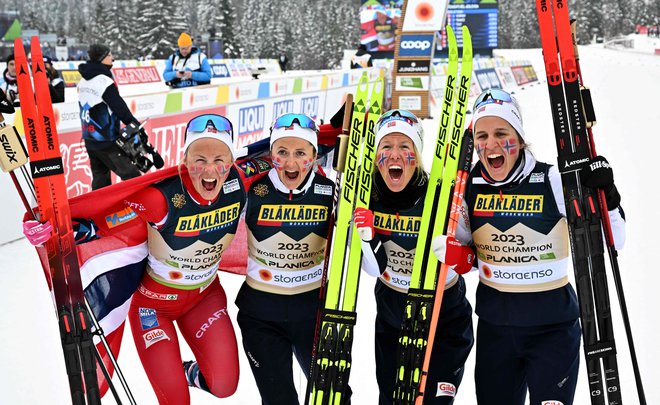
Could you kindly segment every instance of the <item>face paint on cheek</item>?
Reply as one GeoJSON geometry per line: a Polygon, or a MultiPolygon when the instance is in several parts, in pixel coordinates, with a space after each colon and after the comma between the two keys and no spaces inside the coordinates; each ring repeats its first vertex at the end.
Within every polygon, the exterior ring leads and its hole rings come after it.
{"type": "Polygon", "coordinates": [[[313,160],[311,159],[309,160],[307,160],[303,161],[303,168],[302,172],[304,173],[310,170],[310,169],[313,165],[313,160]]]}
{"type": "Polygon", "coordinates": [[[516,140],[510,139],[506,139],[504,143],[500,145],[503,150],[509,155],[516,153],[518,145],[516,140]]]}
{"type": "Polygon", "coordinates": [[[280,171],[284,170],[283,167],[283,166],[279,157],[275,157],[272,159],[272,163],[276,170],[280,171]]]}
{"type": "Polygon", "coordinates": [[[404,160],[404,164],[411,166],[416,166],[416,156],[414,152],[409,151],[405,151],[404,153],[403,151],[404,160]]]}
{"type": "Polygon", "coordinates": [[[387,160],[389,159],[390,153],[388,152],[381,152],[377,162],[377,166],[381,169],[383,169],[387,160]]]}
{"type": "Polygon", "coordinates": [[[484,158],[486,157],[482,155],[485,155],[485,143],[480,142],[475,145],[476,149],[477,156],[480,158],[484,158]]]}

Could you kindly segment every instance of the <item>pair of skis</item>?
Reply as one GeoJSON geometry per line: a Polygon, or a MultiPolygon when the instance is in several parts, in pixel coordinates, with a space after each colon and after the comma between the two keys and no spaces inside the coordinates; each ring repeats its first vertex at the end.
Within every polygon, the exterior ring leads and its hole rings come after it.
{"type": "Polygon", "coordinates": [[[640,404],[646,404],[634,347],[619,271],[616,251],[603,190],[591,189],[580,183],[580,171],[596,154],[591,126],[595,121],[590,93],[584,88],[575,46],[566,0],[537,0],[536,5],[558,154],[558,168],[561,173],[580,312],[584,348],[590,395],[592,405],[621,405],[622,400],[606,273],[603,240],[604,232],[631,353],[640,404]]]}
{"type": "Polygon", "coordinates": [[[97,366],[89,313],[85,302],[73,232],[62,159],[41,47],[37,37],[32,37],[31,42],[31,69],[28,63],[21,38],[15,41],[15,56],[18,86],[21,102],[22,116],[30,160],[30,169],[37,201],[37,219],[42,222],[50,221],[54,234],[45,244],[49,272],[59,324],[61,340],[73,404],[101,404],[97,377],[97,366]],[[34,79],[34,90],[31,84],[34,79]]]}
{"type": "Polygon", "coordinates": [[[448,270],[448,266],[439,262],[431,250],[431,239],[441,234],[451,236],[455,234],[472,157],[473,141],[470,131],[463,131],[472,73],[472,48],[470,32],[466,26],[462,26],[463,50],[460,73],[458,77],[458,51],[455,35],[450,25],[446,27],[449,51],[449,62],[438,136],[425,199],[413,266],[399,342],[397,374],[395,383],[394,404],[422,404],[428,369],[448,270]]]}
{"type": "Polygon", "coordinates": [[[382,77],[376,80],[369,96],[368,87],[368,77],[366,72],[360,77],[354,102],[345,154],[340,143],[335,153],[345,158],[345,162],[336,164],[337,170],[344,173],[337,176],[336,195],[336,217],[332,234],[331,251],[326,251],[326,260],[330,259],[325,292],[325,299],[318,328],[311,373],[305,402],[313,405],[332,404],[337,405],[346,403],[346,393],[351,367],[351,351],[353,340],[353,329],[356,322],[356,303],[362,257],[361,242],[352,221],[353,211],[358,207],[369,208],[375,152],[375,124],[381,113],[384,85],[382,77]]]}

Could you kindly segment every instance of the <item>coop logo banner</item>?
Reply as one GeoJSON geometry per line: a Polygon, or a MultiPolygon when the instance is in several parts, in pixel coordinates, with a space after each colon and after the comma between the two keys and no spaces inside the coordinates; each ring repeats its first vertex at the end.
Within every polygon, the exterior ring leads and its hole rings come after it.
{"type": "Polygon", "coordinates": [[[319,103],[319,99],[318,95],[313,97],[303,97],[301,100],[301,113],[310,116],[308,117],[316,118],[318,115],[319,103]]]}
{"type": "Polygon", "coordinates": [[[273,120],[281,115],[293,112],[294,106],[294,101],[291,99],[275,102],[273,104],[273,120]]]}
{"type": "Polygon", "coordinates": [[[431,33],[424,35],[402,35],[400,43],[399,56],[408,57],[430,57],[432,53],[432,48],[434,37],[431,33]]]}
{"type": "Polygon", "coordinates": [[[256,105],[239,109],[238,136],[237,142],[239,147],[245,146],[261,139],[265,125],[265,107],[262,103],[261,105],[256,105]]]}
{"type": "Polygon", "coordinates": [[[216,78],[223,78],[230,77],[231,75],[228,68],[226,64],[222,63],[218,64],[211,64],[211,68],[213,73],[213,77],[216,78]]]}

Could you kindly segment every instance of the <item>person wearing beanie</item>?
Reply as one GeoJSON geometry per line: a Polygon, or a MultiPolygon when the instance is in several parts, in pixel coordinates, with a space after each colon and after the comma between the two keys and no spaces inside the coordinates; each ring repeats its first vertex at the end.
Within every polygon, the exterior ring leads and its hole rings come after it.
{"type": "Polygon", "coordinates": [[[332,211],[334,182],[316,171],[319,131],[313,119],[303,114],[290,114],[277,117],[270,129],[271,158],[273,167],[266,175],[252,184],[249,190],[245,219],[247,228],[248,252],[246,279],[236,298],[238,309],[237,322],[241,329],[245,353],[251,359],[250,364],[263,404],[297,404],[298,398],[291,361],[294,354],[305,376],[310,376],[310,370],[325,252],[332,211]]]}
{"type": "MultiPolygon", "coordinates": [[[[490,89],[481,94],[475,102],[471,124],[478,161],[469,174],[456,236],[460,243],[445,236],[437,236],[432,242],[433,251],[441,261],[448,257],[465,255],[467,246],[473,246],[476,252],[479,283],[476,293],[476,313],[479,318],[477,334],[475,376],[477,400],[480,405],[523,405],[529,391],[529,403],[558,403],[569,405],[573,403],[578,373],[581,335],[577,297],[568,277],[569,260],[569,240],[561,176],[556,166],[537,161],[527,145],[521,109],[516,99],[505,90],[490,89]]],[[[617,248],[622,247],[625,237],[625,224],[610,166],[603,157],[595,157],[581,170],[582,185],[606,190],[608,210],[617,248]]]]}
{"type": "Polygon", "coordinates": [[[43,56],[44,64],[47,76],[49,83],[49,87],[51,98],[52,103],[59,103],[64,102],[65,98],[65,84],[60,75],[58,71],[54,68],[52,59],[48,56],[43,56]]]}
{"type": "Polygon", "coordinates": [[[198,48],[193,46],[193,42],[191,37],[188,33],[182,32],[177,41],[178,49],[166,61],[165,69],[163,75],[166,84],[173,88],[178,88],[209,84],[212,77],[212,70],[206,55],[198,48]]]}
{"type": "Polygon", "coordinates": [[[20,107],[20,100],[18,90],[17,80],[16,73],[16,67],[13,53],[6,58],[6,62],[7,66],[3,73],[2,78],[3,80],[0,84],[0,90],[5,94],[5,98],[15,107],[20,107]]]}
{"type": "MultiPolygon", "coordinates": [[[[416,247],[418,227],[422,215],[428,180],[421,161],[424,133],[421,121],[411,112],[399,108],[384,113],[376,122],[376,169],[373,174],[372,196],[369,209],[357,208],[354,213],[354,221],[361,239],[363,256],[362,269],[372,276],[378,277],[375,288],[376,309],[375,340],[376,378],[379,389],[379,405],[392,404],[397,376],[399,339],[404,316],[416,247]]],[[[464,373],[464,364],[473,346],[472,309],[465,296],[465,283],[460,274],[471,269],[471,262],[466,260],[462,263],[453,263],[447,276],[438,325],[432,350],[424,399],[424,404],[452,404],[464,373]]]]}
{"type": "Polygon", "coordinates": [[[88,49],[89,61],[79,65],[78,69],[82,77],[77,87],[83,139],[89,157],[92,175],[92,191],[112,184],[111,171],[123,180],[140,176],[141,172],[124,153],[116,143],[120,135],[120,124],[140,126],[138,120],[134,117],[126,103],[120,95],[111,71],[113,56],[109,47],[102,44],[92,44],[88,49]]]}

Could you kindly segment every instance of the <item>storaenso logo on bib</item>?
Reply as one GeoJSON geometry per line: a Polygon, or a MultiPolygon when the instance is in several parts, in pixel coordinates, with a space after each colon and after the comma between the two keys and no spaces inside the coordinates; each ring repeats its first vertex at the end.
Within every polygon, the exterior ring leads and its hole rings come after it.
{"type": "Polygon", "coordinates": [[[64,174],[62,161],[60,157],[55,158],[32,162],[31,165],[31,171],[33,179],[43,177],[60,174],[64,174]]]}

